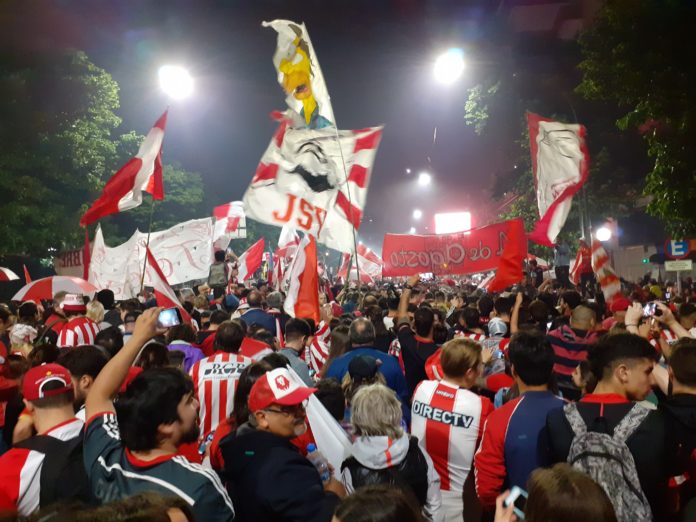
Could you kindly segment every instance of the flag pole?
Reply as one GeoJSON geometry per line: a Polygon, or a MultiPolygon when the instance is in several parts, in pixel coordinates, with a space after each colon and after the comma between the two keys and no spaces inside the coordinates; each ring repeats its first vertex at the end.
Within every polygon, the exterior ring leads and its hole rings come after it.
{"type": "Polygon", "coordinates": [[[146,242],[146,250],[144,258],[143,268],[141,276],[140,288],[140,292],[142,295],[144,288],[144,281],[146,268],[148,259],[147,252],[149,248],[150,239],[151,233],[155,202],[154,198],[151,198],[151,201],[149,219],[148,230],[146,242]]]}

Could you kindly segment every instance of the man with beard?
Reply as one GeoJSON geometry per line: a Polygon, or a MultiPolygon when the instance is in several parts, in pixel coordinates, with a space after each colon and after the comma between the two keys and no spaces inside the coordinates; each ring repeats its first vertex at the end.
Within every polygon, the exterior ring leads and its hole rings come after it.
{"type": "Polygon", "coordinates": [[[215,473],[178,455],[177,448],[180,444],[196,441],[198,434],[198,404],[195,399],[191,379],[176,368],[157,368],[144,371],[131,382],[115,404],[111,400],[126,377],[131,366],[144,344],[152,338],[163,333],[157,321],[162,308],[147,309],[137,320],[133,334],[127,343],[106,365],[92,385],[86,399],[86,423],[84,443],[84,461],[93,494],[101,504],[150,491],[170,496],[179,496],[189,504],[197,520],[230,521],[234,519],[234,511],[231,501],[215,473]]]}
{"type": "Polygon", "coordinates": [[[345,495],[344,487],[332,476],[324,485],[316,468],[291,444],[290,439],[300,436],[307,430],[306,415],[303,403],[317,389],[300,386],[296,383],[285,368],[278,368],[265,374],[256,381],[251,389],[248,401],[249,421],[219,443],[225,464],[223,476],[227,481],[227,487],[235,503],[238,522],[275,521],[329,522],[339,498],[345,495]]]}

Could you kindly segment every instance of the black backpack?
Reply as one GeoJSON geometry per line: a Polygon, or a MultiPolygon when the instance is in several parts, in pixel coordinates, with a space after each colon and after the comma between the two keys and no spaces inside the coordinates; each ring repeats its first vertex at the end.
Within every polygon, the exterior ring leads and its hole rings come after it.
{"type": "Polygon", "coordinates": [[[88,479],[83,459],[83,434],[81,433],[78,437],[64,441],[48,435],[37,435],[15,445],[14,447],[33,450],[45,454],[41,470],[40,483],[40,507],[45,507],[60,501],[76,501],[89,502],[92,498],[88,479]]]}

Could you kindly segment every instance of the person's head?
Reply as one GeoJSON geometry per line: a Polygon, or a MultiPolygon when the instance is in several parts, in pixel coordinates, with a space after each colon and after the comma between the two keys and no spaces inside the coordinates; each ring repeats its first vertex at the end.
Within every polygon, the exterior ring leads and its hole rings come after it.
{"type": "Polygon", "coordinates": [[[193,442],[198,438],[198,402],[193,395],[193,383],[189,377],[176,368],[156,368],[143,371],[131,382],[115,403],[118,423],[122,441],[130,451],[145,451],[158,448],[165,444],[177,446],[182,443],[193,442]]]}
{"type": "Polygon", "coordinates": [[[272,369],[285,368],[288,366],[289,362],[288,358],[284,355],[278,352],[273,352],[263,357],[262,360],[263,361],[270,365],[272,369]]]}
{"type": "Polygon", "coordinates": [[[475,307],[469,306],[465,306],[461,311],[459,316],[459,320],[465,328],[469,329],[480,328],[480,315],[479,311],[475,307]]]}
{"type": "Polygon", "coordinates": [[[444,374],[444,378],[466,388],[470,388],[475,385],[477,379],[481,372],[481,365],[482,361],[481,357],[482,349],[480,344],[468,338],[456,338],[445,343],[442,347],[440,356],[442,369],[444,374]]]}
{"type": "Polygon", "coordinates": [[[189,344],[192,344],[196,342],[196,335],[191,325],[186,323],[181,323],[183,324],[176,325],[168,329],[166,335],[166,339],[169,344],[175,341],[182,341],[189,344]]]}
{"type": "Polygon", "coordinates": [[[56,362],[70,371],[74,393],[74,406],[79,409],[84,403],[88,393],[97,376],[108,361],[105,355],[96,348],[92,346],[81,346],[71,349],[64,349],[56,362]]]}
{"type": "Polygon", "coordinates": [[[238,322],[230,321],[224,321],[217,329],[215,333],[214,346],[214,350],[229,353],[238,353],[244,338],[244,331],[238,322]]]}
{"type": "Polygon", "coordinates": [[[623,296],[620,296],[614,299],[613,299],[609,306],[609,308],[614,318],[618,322],[624,322],[626,313],[632,302],[627,298],[623,296]]]}
{"type": "Polygon", "coordinates": [[[488,323],[488,327],[489,335],[492,337],[503,338],[507,333],[507,325],[502,319],[498,317],[493,317],[488,323]]]}
{"type": "Polygon", "coordinates": [[[86,306],[86,317],[97,323],[101,323],[104,319],[105,313],[105,309],[101,302],[95,300],[91,300],[86,306]]]}
{"type": "Polygon", "coordinates": [[[254,384],[260,377],[273,368],[268,362],[262,360],[253,363],[248,366],[241,372],[234,395],[232,414],[238,427],[249,420],[248,400],[251,389],[254,384]]]}
{"type": "Polygon", "coordinates": [[[135,365],[145,370],[155,368],[162,368],[170,365],[169,351],[165,345],[155,342],[148,342],[143,348],[136,361],[135,365]]]}
{"type": "Polygon", "coordinates": [[[512,336],[509,344],[508,353],[512,368],[513,377],[528,386],[541,386],[549,383],[554,364],[554,352],[549,342],[544,335],[534,332],[520,332],[512,336]]]}
{"type": "Polygon", "coordinates": [[[141,312],[136,311],[131,312],[127,312],[123,315],[123,319],[124,333],[128,334],[132,334],[134,330],[136,321],[141,312]]]}
{"type": "Polygon", "coordinates": [[[530,264],[531,269],[536,269],[538,265],[537,261],[533,259],[529,261],[529,266],[530,264]]]}
{"type": "Polygon", "coordinates": [[[681,325],[688,330],[696,326],[696,303],[691,302],[682,304],[679,309],[679,317],[681,325]]]}
{"type": "Polygon", "coordinates": [[[566,463],[560,463],[550,468],[540,468],[531,473],[527,486],[528,497],[524,511],[526,522],[584,522],[588,521],[597,522],[616,522],[617,520],[612,504],[604,490],[586,474],[576,470],[566,463]]]}
{"type": "Polygon", "coordinates": [[[295,382],[286,368],[278,368],[270,371],[261,376],[254,384],[251,389],[248,400],[248,406],[250,414],[250,423],[260,430],[269,432],[284,438],[293,438],[304,434],[306,430],[306,415],[303,403],[317,389],[301,386],[295,382]]]}
{"type": "Polygon", "coordinates": [[[594,310],[584,305],[578,305],[572,311],[570,317],[570,327],[581,330],[592,330],[596,324],[596,316],[594,310]]]}
{"type": "Polygon", "coordinates": [[[61,314],[63,314],[63,311],[61,305],[67,294],[67,291],[60,291],[55,293],[53,297],[52,304],[54,312],[61,314]]]}
{"type": "Polygon", "coordinates": [[[395,440],[403,436],[403,430],[401,426],[402,418],[401,404],[394,391],[382,384],[373,384],[360,387],[352,399],[351,423],[354,429],[354,434],[359,437],[372,437],[385,436],[395,440]]]}
{"type": "Polygon", "coordinates": [[[266,299],[268,307],[274,309],[282,310],[283,306],[283,293],[275,291],[268,294],[266,299]]]}
{"type": "Polygon", "coordinates": [[[99,331],[95,338],[95,344],[102,347],[108,353],[111,358],[124,346],[123,335],[117,326],[112,326],[99,331]]]}
{"type": "Polygon", "coordinates": [[[435,316],[432,308],[421,306],[416,309],[414,316],[414,328],[417,335],[424,338],[428,338],[432,336],[433,325],[435,320],[435,316]]]}
{"type": "Polygon", "coordinates": [[[344,325],[339,325],[331,330],[330,339],[330,345],[329,356],[334,358],[338,357],[346,352],[350,346],[350,328],[344,325]]]}
{"type": "Polygon", "coordinates": [[[581,294],[576,291],[572,290],[568,290],[563,292],[560,296],[559,301],[560,312],[566,316],[570,316],[573,309],[580,305],[582,298],[581,294]]]}
{"type": "Polygon", "coordinates": [[[404,489],[389,485],[383,484],[367,486],[358,489],[352,494],[342,499],[335,511],[332,522],[424,522],[420,507],[413,494],[409,495],[404,489]]]}
{"type": "Polygon", "coordinates": [[[17,312],[18,322],[34,326],[38,323],[39,317],[39,313],[37,305],[31,301],[22,303],[17,312]]]}
{"type": "Polygon", "coordinates": [[[383,374],[379,371],[382,361],[368,355],[360,355],[352,359],[348,366],[348,370],[345,374],[341,384],[346,402],[350,405],[353,397],[359,388],[376,383],[387,384],[383,374]]]}
{"type": "Polygon", "coordinates": [[[536,299],[531,302],[528,308],[529,314],[533,322],[540,325],[545,325],[548,320],[549,314],[549,309],[546,303],[540,299],[536,299]]]}
{"type": "Polygon", "coordinates": [[[688,338],[681,338],[673,347],[672,354],[669,359],[669,373],[675,387],[684,388],[691,390],[696,390],[696,339],[688,338]]]}
{"type": "Polygon", "coordinates": [[[596,387],[597,381],[591,371],[590,365],[588,361],[581,361],[574,370],[572,376],[573,384],[584,393],[592,393],[596,387]]]}
{"type": "Polygon", "coordinates": [[[38,418],[45,414],[58,410],[69,415],[73,415],[73,402],[74,398],[73,383],[68,369],[56,363],[51,363],[32,367],[25,373],[22,383],[22,393],[25,406],[29,412],[38,418]]]}
{"type": "Polygon", "coordinates": [[[9,309],[4,306],[0,306],[0,334],[4,333],[12,324],[12,315],[9,309]]]}
{"type": "Polygon", "coordinates": [[[98,291],[95,296],[95,300],[99,302],[103,305],[104,309],[108,311],[114,308],[115,298],[114,292],[110,289],[103,289],[98,291]]]}
{"type": "Polygon", "coordinates": [[[226,321],[230,320],[230,313],[220,310],[216,310],[211,313],[209,323],[209,328],[213,327],[217,327],[226,321]]]}
{"type": "Polygon", "coordinates": [[[332,416],[339,422],[343,420],[345,412],[345,398],[342,386],[335,378],[324,378],[317,382],[315,395],[317,398],[332,416]]]}
{"type": "Polygon", "coordinates": [[[351,323],[349,333],[351,345],[353,348],[361,346],[373,346],[375,342],[376,336],[374,325],[369,319],[363,318],[358,318],[351,323]]]}
{"type": "Polygon", "coordinates": [[[167,357],[167,363],[163,366],[175,368],[184,371],[184,367],[186,355],[184,351],[178,350],[168,350],[167,357]]]}
{"type": "Polygon", "coordinates": [[[44,364],[56,362],[60,354],[61,349],[54,345],[50,344],[42,344],[33,348],[26,357],[32,367],[44,364]]]}
{"type": "Polygon", "coordinates": [[[596,345],[589,347],[588,358],[592,372],[596,377],[599,385],[631,400],[643,400],[650,392],[654,383],[652,373],[655,362],[656,353],[651,344],[645,339],[639,336],[627,333],[604,336],[596,345]]]}
{"type": "Polygon", "coordinates": [[[263,298],[262,293],[257,290],[252,290],[247,296],[247,303],[250,308],[259,308],[262,306],[263,298]]]}
{"type": "Polygon", "coordinates": [[[502,319],[508,318],[511,312],[513,304],[513,301],[511,297],[501,297],[503,296],[497,298],[494,302],[494,309],[497,317],[504,318],[502,319]]]}
{"type": "Polygon", "coordinates": [[[290,346],[291,345],[296,348],[301,348],[306,346],[310,342],[313,332],[310,326],[306,320],[297,318],[290,319],[286,322],[285,333],[285,339],[286,345],[290,346]]]}
{"type": "Polygon", "coordinates": [[[433,329],[432,337],[435,344],[440,345],[447,341],[449,335],[449,331],[446,325],[443,323],[437,322],[439,323],[434,324],[433,329]]]}
{"type": "Polygon", "coordinates": [[[225,251],[223,250],[216,250],[214,253],[215,262],[221,263],[220,262],[225,262],[225,251]]]}
{"type": "Polygon", "coordinates": [[[478,299],[477,303],[477,307],[481,316],[484,317],[489,317],[494,308],[493,299],[488,295],[483,295],[478,299]]]}

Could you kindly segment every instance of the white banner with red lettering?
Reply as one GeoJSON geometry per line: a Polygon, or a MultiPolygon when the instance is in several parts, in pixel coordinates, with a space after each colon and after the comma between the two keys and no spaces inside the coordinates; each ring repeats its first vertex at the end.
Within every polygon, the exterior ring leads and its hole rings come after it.
{"type": "MultiPolygon", "coordinates": [[[[174,285],[207,278],[210,266],[213,261],[213,220],[208,218],[181,223],[169,229],[151,234],[149,247],[169,284],[174,285]]],[[[146,250],[147,234],[137,230],[124,244],[111,248],[106,246],[100,227],[95,236],[89,270],[89,281],[99,289],[109,288],[114,291],[116,300],[121,300],[136,297],[140,290],[140,285],[146,250]]],[[[145,286],[152,285],[147,271],[146,271],[145,286]]]]}
{"type": "Polygon", "coordinates": [[[352,251],[354,243],[353,234],[359,228],[367,195],[371,171],[382,132],[382,127],[374,127],[353,131],[338,131],[339,140],[335,129],[321,129],[291,128],[289,120],[283,119],[270,144],[262,157],[252,181],[243,198],[246,215],[261,222],[279,226],[287,225],[315,236],[318,242],[343,252],[352,251]]]}

